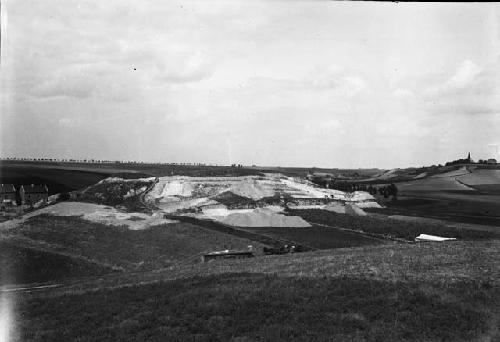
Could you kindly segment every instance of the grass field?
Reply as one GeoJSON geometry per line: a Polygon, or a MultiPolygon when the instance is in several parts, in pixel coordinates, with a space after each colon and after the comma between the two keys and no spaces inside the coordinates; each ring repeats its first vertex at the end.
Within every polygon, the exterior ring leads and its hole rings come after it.
{"type": "Polygon", "coordinates": [[[58,254],[34,249],[22,246],[12,241],[4,240],[0,240],[0,285],[15,284],[22,284],[40,282],[57,281],[68,278],[104,274],[113,271],[109,268],[105,267],[81,260],[58,254]]]}
{"type": "Polygon", "coordinates": [[[52,246],[55,250],[92,259],[97,262],[111,265],[126,270],[148,270],[166,267],[182,262],[195,262],[200,260],[200,253],[225,249],[246,249],[248,245],[252,245],[259,250],[263,248],[260,243],[243,238],[210,230],[188,223],[175,223],[153,227],[143,230],[134,231],[124,227],[110,226],[88,221],[75,217],[61,217],[46,215],[40,215],[28,219],[11,233],[52,246]]]}
{"type": "Polygon", "coordinates": [[[395,341],[416,340],[467,341],[482,334],[488,334],[493,320],[492,305],[499,300],[493,288],[483,288],[476,284],[454,284],[444,288],[433,284],[407,283],[403,284],[359,279],[317,279],[313,280],[248,274],[229,275],[197,278],[109,291],[102,291],[84,296],[64,296],[53,300],[33,301],[22,304],[21,311],[25,319],[22,328],[24,340],[79,341],[115,341],[132,339],[142,341],[351,341],[395,341]]]}
{"type": "Polygon", "coordinates": [[[461,192],[407,192],[398,197],[397,201],[388,201],[383,203],[386,209],[366,209],[369,211],[383,213],[389,215],[410,215],[434,218],[446,220],[454,222],[460,222],[489,225],[500,227],[500,196],[497,194],[492,194],[490,190],[493,185],[487,185],[489,193],[467,191],[467,195],[461,192]]]}
{"type": "Polygon", "coordinates": [[[117,279],[117,288],[104,289],[91,282],[84,291],[72,289],[47,289],[48,293],[19,294],[17,298],[18,338],[24,341],[106,341],[129,340],[168,341],[495,341],[500,337],[498,327],[500,320],[500,280],[498,269],[500,247],[498,241],[471,241],[445,244],[387,245],[322,251],[292,255],[194,265],[174,271],[137,276],[133,283],[123,287],[128,281],[117,279]]]}
{"type": "Polygon", "coordinates": [[[341,227],[376,234],[382,236],[390,236],[405,239],[409,241],[414,241],[415,237],[421,234],[427,234],[448,237],[453,237],[459,239],[485,239],[500,238],[500,233],[473,230],[459,229],[443,225],[417,222],[404,222],[383,218],[368,216],[356,216],[339,214],[323,210],[290,210],[290,214],[302,217],[309,222],[324,224],[335,227],[341,227]]]}
{"type": "Polygon", "coordinates": [[[437,177],[435,178],[432,177],[419,180],[414,180],[410,182],[398,183],[397,185],[399,192],[403,193],[407,192],[418,191],[440,191],[455,190],[474,191],[470,187],[455,180],[455,177],[445,177],[441,178],[437,177]]]}
{"type": "Polygon", "coordinates": [[[28,166],[6,165],[2,163],[0,167],[0,179],[3,184],[13,184],[17,187],[23,184],[46,184],[50,195],[58,193],[71,191],[94,184],[107,177],[109,175],[103,172],[95,171],[68,170],[60,169],[54,169],[40,168],[36,166],[26,165],[28,166]]]}
{"type": "Polygon", "coordinates": [[[496,185],[500,184],[500,170],[488,169],[478,169],[480,170],[475,170],[471,173],[466,174],[457,178],[464,183],[471,186],[478,185],[496,184],[496,185]]]}
{"type": "Polygon", "coordinates": [[[267,235],[279,239],[284,239],[295,242],[296,244],[308,246],[317,249],[326,249],[339,248],[354,247],[366,245],[370,245],[383,243],[383,241],[357,234],[333,228],[329,228],[317,225],[313,225],[312,227],[303,228],[285,227],[271,227],[253,228],[245,227],[244,229],[255,233],[267,235]]]}

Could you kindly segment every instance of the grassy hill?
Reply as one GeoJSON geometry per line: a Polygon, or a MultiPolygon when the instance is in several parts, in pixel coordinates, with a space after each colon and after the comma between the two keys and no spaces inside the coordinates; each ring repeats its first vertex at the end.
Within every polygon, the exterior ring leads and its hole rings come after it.
{"type": "Polygon", "coordinates": [[[133,271],[142,270],[149,270],[167,267],[183,262],[195,262],[200,260],[200,253],[225,249],[246,249],[248,245],[252,245],[259,251],[264,246],[258,242],[235,236],[202,228],[193,224],[185,223],[174,223],[152,227],[144,230],[130,230],[124,226],[111,226],[89,221],[76,217],[61,217],[42,214],[31,218],[20,224],[20,226],[9,231],[11,238],[24,238],[33,243],[42,245],[57,253],[62,253],[90,259],[98,263],[110,265],[118,269],[133,271]]]}
{"type": "Polygon", "coordinates": [[[68,278],[100,275],[113,272],[113,269],[104,265],[91,262],[82,258],[76,258],[65,255],[27,246],[22,243],[13,239],[8,240],[0,240],[0,285],[37,283],[53,281],[60,281],[68,278]]]}
{"type": "Polygon", "coordinates": [[[105,281],[101,280],[29,294],[17,294],[17,311],[24,319],[18,323],[18,338],[27,341],[49,340],[54,341],[113,341],[118,340],[183,341],[495,341],[500,337],[498,327],[500,320],[500,278],[497,266],[500,259],[500,241],[470,241],[441,244],[388,245],[321,251],[294,255],[202,264],[154,273],[127,275],[105,281]]]}

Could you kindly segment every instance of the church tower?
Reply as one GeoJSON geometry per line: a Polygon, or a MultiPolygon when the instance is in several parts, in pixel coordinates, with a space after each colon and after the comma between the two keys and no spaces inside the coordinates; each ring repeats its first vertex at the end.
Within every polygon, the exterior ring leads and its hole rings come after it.
{"type": "Polygon", "coordinates": [[[471,156],[469,151],[467,159],[468,163],[471,163],[471,156]]]}

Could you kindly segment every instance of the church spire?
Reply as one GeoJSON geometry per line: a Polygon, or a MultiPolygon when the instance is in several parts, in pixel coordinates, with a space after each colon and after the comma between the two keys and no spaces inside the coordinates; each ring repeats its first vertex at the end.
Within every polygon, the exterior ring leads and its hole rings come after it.
{"type": "Polygon", "coordinates": [[[468,159],[467,157],[468,162],[471,162],[471,156],[469,151],[468,155],[468,159]]]}

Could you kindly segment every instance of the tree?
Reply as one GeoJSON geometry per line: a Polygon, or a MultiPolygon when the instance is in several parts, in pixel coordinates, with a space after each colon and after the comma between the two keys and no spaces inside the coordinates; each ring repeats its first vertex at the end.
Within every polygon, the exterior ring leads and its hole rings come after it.
{"type": "Polygon", "coordinates": [[[397,186],[393,183],[391,183],[389,187],[389,194],[393,196],[393,200],[397,200],[397,195],[398,191],[397,186]]]}

